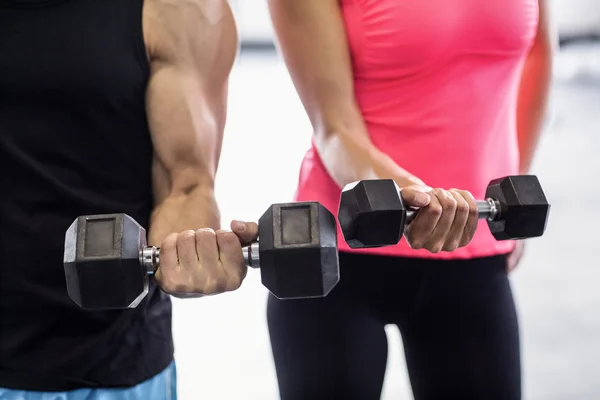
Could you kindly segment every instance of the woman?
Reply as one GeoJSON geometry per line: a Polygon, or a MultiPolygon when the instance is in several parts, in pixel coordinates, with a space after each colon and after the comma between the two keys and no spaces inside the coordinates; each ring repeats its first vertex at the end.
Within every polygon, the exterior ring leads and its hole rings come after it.
{"type": "Polygon", "coordinates": [[[343,185],[365,178],[392,178],[402,189],[403,198],[413,206],[424,206],[398,246],[351,251],[340,235],[340,264],[342,280],[325,299],[281,301],[271,297],[268,303],[268,321],[281,399],[379,399],[387,360],[386,324],[396,324],[401,331],[414,399],[521,399],[520,351],[517,318],[508,275],[522,254],[522,244],[495,241],[484,222],[478,223],[474,198],[483,198],[488,181],[497,177],[528,173],[540,132],[549,90],[552,48],[547,0],[268,0],[281,51],[314,130],[313,144],[302,164],[297,195],[299,201],[318,200],[335,214],[343,185]]]}

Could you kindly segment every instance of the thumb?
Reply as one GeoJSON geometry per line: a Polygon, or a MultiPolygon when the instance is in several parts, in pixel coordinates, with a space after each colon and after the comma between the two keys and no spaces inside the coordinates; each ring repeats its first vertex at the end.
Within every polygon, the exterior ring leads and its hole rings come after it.
{"type": "Polygon", "coordinates": [[[246,222],[237,220],[233,220],[231,224],[231,230],[237,235],[240,240],[241,244],[247,244],[256,241],[258,238],[258,224],[254,222],[246,222]]]}
{"type": "Polygon", "coordinates": [[[405,205],[409,207],[416,207],[420,208],[429,205],[430,201],[430,197],[427,192],[431,190],[429,187],[420,185],[413,185],[401,189],[400,194],[405,205]]]}

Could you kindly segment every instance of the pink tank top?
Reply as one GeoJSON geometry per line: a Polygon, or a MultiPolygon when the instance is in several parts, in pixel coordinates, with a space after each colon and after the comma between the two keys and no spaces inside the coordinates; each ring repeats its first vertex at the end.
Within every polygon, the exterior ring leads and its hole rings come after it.
{"type": "MultiPolygon", "coordinates": [[[[495,178],[518,173],[519,161],[516,131],[516,108],[520,75],[524,61],[535,37],[538,21],[538,0],[340,0],[353,62],[356,97],[373,143],[403,167],[432,187],[468,189],[477,199],[483,199],[489,181],[495,178]]],[[[396,246],[351,251],[399,256],[449,259],[483,257],[511,252],[514,245],[513,241],[496,241],[482,219],[471,244],[454,252],[433,254],[423,250],[412,250],[404,239],[396,246]]],[[[327,173],[313,145],[302,162],[296,197],[297,201],[318,201],[336,215],[341,191],[327,173]]],[[[350,250],[338,229],[340,251],[350,250]]]]}

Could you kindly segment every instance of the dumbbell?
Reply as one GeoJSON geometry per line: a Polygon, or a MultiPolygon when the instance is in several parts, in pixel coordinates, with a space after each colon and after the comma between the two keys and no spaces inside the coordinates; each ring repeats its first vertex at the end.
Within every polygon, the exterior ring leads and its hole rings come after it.
{"type": "MultiPolygon", "coordinates": [[[[405,208],[400,194],[400,190],[393,180],[381,179],[379,180],[363,180],[346,185],[341,194],[338,218],[343,235],[350,248],[364,248],[394,245],[400,241],[405,227],[416,217],[418,210],[405,208]]],[[[537,177],[532,175],[523,175],[519,176],[509,176],[493,180],[489,183],[484,200],[476,201],[480,219],[486,219],[492,234],[496,240],[524,239],[542,236],[546,228],[550,207],[537,177]]]]}
{"type": "MultiPolygon", "coordinates": [[[[68,293],[71,299],[82,308],[90,310],[135,308],[148,293],[149,278],[160,265],[160,248],[147,246],[145,229],[127,214],[85,215],[78,217],[67,230],[65,238],[64,267],[68,293]]],[[[336,221],[334,215],[317,202],[299,202],[271,205],[259,220],[259,240],[242,249],[247,265],[254,268],[260,268],[262,284],[279,299],[325,297],[339,281],[336,221]]]]}

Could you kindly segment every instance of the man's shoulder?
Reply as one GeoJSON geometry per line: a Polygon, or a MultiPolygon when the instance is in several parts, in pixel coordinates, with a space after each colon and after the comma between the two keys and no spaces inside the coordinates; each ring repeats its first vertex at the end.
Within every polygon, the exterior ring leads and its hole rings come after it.
{"type": "Polygon", "coordinates": [[[218,31],[224,21],[233,21],[233,15],[227,0],[146,0],[144,6],[144,33],[149,55],[164,57],[184,56],[186,50],[193,51],[203,41],[210,40],[205,36],[210,36],[212,32],[218,31]]]}

